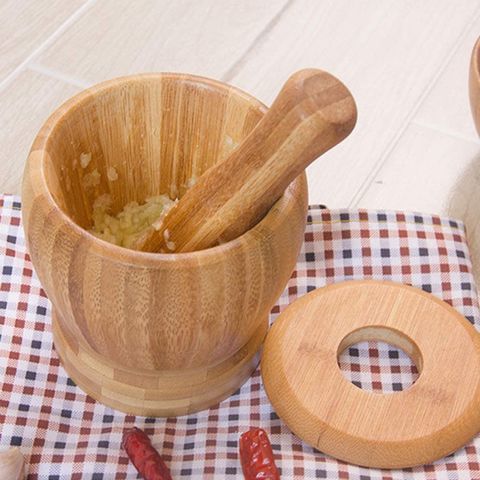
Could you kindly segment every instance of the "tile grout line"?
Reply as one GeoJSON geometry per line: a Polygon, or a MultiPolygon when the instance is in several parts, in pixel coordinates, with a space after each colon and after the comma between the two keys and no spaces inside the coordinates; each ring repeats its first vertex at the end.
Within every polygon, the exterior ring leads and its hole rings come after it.
{"type": "Polygon", "coordinates": [[[44,66],[35,62],[32,62],[25,66],[27,70],[31,70],[54,79],[63,81],[63,82],[79,88],[84,89],[88,88],[91,85],[82,81],[63,73],[50,68],[44,66]]]}
{"type": "Polygon", "coordinates": [[[367,179],[364,180],[348,205],[348,209],[356,207],[372,184],[376,176],[387,161],[390,154],[395,148],[408,127],[413,121],[415,115],[428,95],[433,89],[436,84],[457,51],[462,41],[466,38],[468,33],[473,26],[480,18],[480,7],[472,19],[463,30],[449,53],[432,79],[421,94],[408,115],[404,123],[385,150],[377,164],[372,168],[367,179]]]}
{"type": "MultiPolygon", "coordinates": [[[[460,140],[478,144],[478,137],[475,136],[469,137],[467,135],[463,135],[459,133],[452,131],[448,129],[439,127],[422,120],[414,119],[410,123],[410,125],[415,125],[455,138],[460,140]]],[[[473,124],[473,118],[472,120],[472,126],[473,124]]]]}
{"type": "Polygon", "coordinates": [[[16,78],[18,74],[22,72],[34,58],[42,52],[49,46],[62,34],[94,4],[97,0],[88,0],[71,15],[42,43],[32,52],[4,79],[0,83],[0,91],[4,89],[8,85],[16,78]]]}
{"type": "Polygon", "coordinates": [[[222,82],[228,83],[232,81],[245,63],[247,58],[257,47],[257,44],[262,42],[266,35],[276,26],[287,10],[289,10],[294,4],[295,0],[288,0],[284,5],[271,19],[253,40],[247,48],[233,64],[228,69],[221,77],[222,82]]]}

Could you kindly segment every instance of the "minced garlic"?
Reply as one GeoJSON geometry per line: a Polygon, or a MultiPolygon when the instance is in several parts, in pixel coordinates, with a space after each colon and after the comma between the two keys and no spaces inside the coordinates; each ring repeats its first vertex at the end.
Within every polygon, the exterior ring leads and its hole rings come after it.
{"type": "Polygon", "coordinates": [[[82,181],[85,188],[95,187],[100,184],[101,176],[97,169],[94,169],[93,171],[89,173],[84,176],[82,181]]]}
{"type": "Polygon", "coordinates": [[[118,174],[115,168],[110,166],[109,166],[107,170],[107,177],[109,181],[116,181],[118,178],[118,174]]]}
{"type": "Polygon", "coordinates": [[[92,157],[91,153],[82,153],[80,156],[80,164],[83,169],[87,168],[92,158],[92,157]]]}
{"type": "Polygon", "coordinates": [[[149,227],[158,224],[159,219],[163,219],[167,212],[175,203],[166,195],[161,195],[147,198],[145,203],[140,205],[136,202],[131,202],[125,205],[122,211],[115,216],[110,215],[108,212],[110,210],[112,201],[110,195],[104,194],[97,198],[93,206],[93,220],[94,224],[90,232],[96,236],[111,243],[128,248],[130,248],[138,237],[149,227]]]}

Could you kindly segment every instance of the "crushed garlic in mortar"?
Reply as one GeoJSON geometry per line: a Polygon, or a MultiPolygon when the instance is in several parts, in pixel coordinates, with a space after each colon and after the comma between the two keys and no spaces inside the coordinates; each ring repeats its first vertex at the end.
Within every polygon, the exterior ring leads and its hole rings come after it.
{"type": "MultiPolygon", "coordinates": [[[[144,205],[134,201],[125,205],[122,211],[114,216],[110,214],[112,203],[112,197],[108,194],[102,194],[94,201],[92,214],[93,226],[90,231],[95,236],[111,243],[131,249],[134,243],[146,229],[152,227],[159,230],[166,214],[178,200],[173,201],[168,195],[164,194],[147,198],[144,205]]],[[[82,182],[84,188],[89,189],[96,187],[101,183],[102,176],[98,170],[94,168],[83,176],[82,182]]],[[[80,158],[81,169],[87,169],[93,159],[91,153],[81,153],[80,158]]],[[[108,182],[116,182],[119,177],[117,170],[110,165],[106,172],[108,182]]],[[[175,250],[175,243],[168,240],[168,229],[164,232],[167,248],[175,250]]],[[[196,183],[196,176],[194,174],[184,185],[188,189],[196,183]]],[[[172,184],[170,191],[170,195],[177,195],[176,185],[172,184]]],[[[76,158],[73,163],[76,164],[76,158]]]]}
{"type": "Polygon", "coordinates": [[[125,205],[122,211],[115,216],[110,215],[108,212],[111,206],[111,197],[107,193],[97,198],[93,206],[93,219],[94,225],[90,232],[96,236],[111,243],[128,248],[130,248],[138,237],[148,228],[158,223],[159,218],[163,218],[171,207],[176,203],[166,195],[162,195],[151,197],[146,199],[146,203],[140,205],[136,202],[131,202],[125,205]]]}

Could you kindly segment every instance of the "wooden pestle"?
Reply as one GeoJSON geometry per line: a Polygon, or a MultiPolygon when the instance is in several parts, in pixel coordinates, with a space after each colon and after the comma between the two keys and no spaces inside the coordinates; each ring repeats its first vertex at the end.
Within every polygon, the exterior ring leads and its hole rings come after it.
{"type": "Polygon", "coordinates": [[[314,69],[307,69],[296,72],[288,79],[269,110],[245,140],[223,161],[207,170],[166,215],[157,231],[152,226],[136,242],[134,249],[153,252],[186,252],[204,249],[233,239],[241,235],[258,223],[281,196],[287,187],[312,161],[347,137],[355,126],[357,115],[355,102],[350,92],[337,78],[326,72],[314,69]]]}

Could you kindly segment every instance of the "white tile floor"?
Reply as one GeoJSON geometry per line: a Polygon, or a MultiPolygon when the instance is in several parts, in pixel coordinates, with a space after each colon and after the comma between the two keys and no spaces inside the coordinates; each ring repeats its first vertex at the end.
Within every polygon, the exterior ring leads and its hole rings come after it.
{"type": "MultiPolygon", "coordinates": [[[[31,142],[42,122],[57,105],[83,87],[110,77],[144,71],[183,71],[209,76],[232,83],[250,92],[268,104],[291,72],[306,66],[326,69],[337,75],[350,87],[358,103],[359,121],[353,134],[341,145],[326,154],[309,168],[310,202],[333,206],[410,209],[464,216],[472,236],[477,229],[477,210],[471,204],[480,194],[476,192],[480,175],[480,149],[469,111],[467,85],[469,55],[476,37],[480,35],[480,3],[476,0],[435,0],[386,2],[382,0],[351,1],[347,0],[276,0],[261,2],[256,0],[194,1],[141,0],[133,2],[126,0],[4,0],[0,5],[0,133],[0,191],[19,193],[22,168],[31,142]]],[[[477,245],[476,237],[470,239],[472,246],[477,245]]]]}

